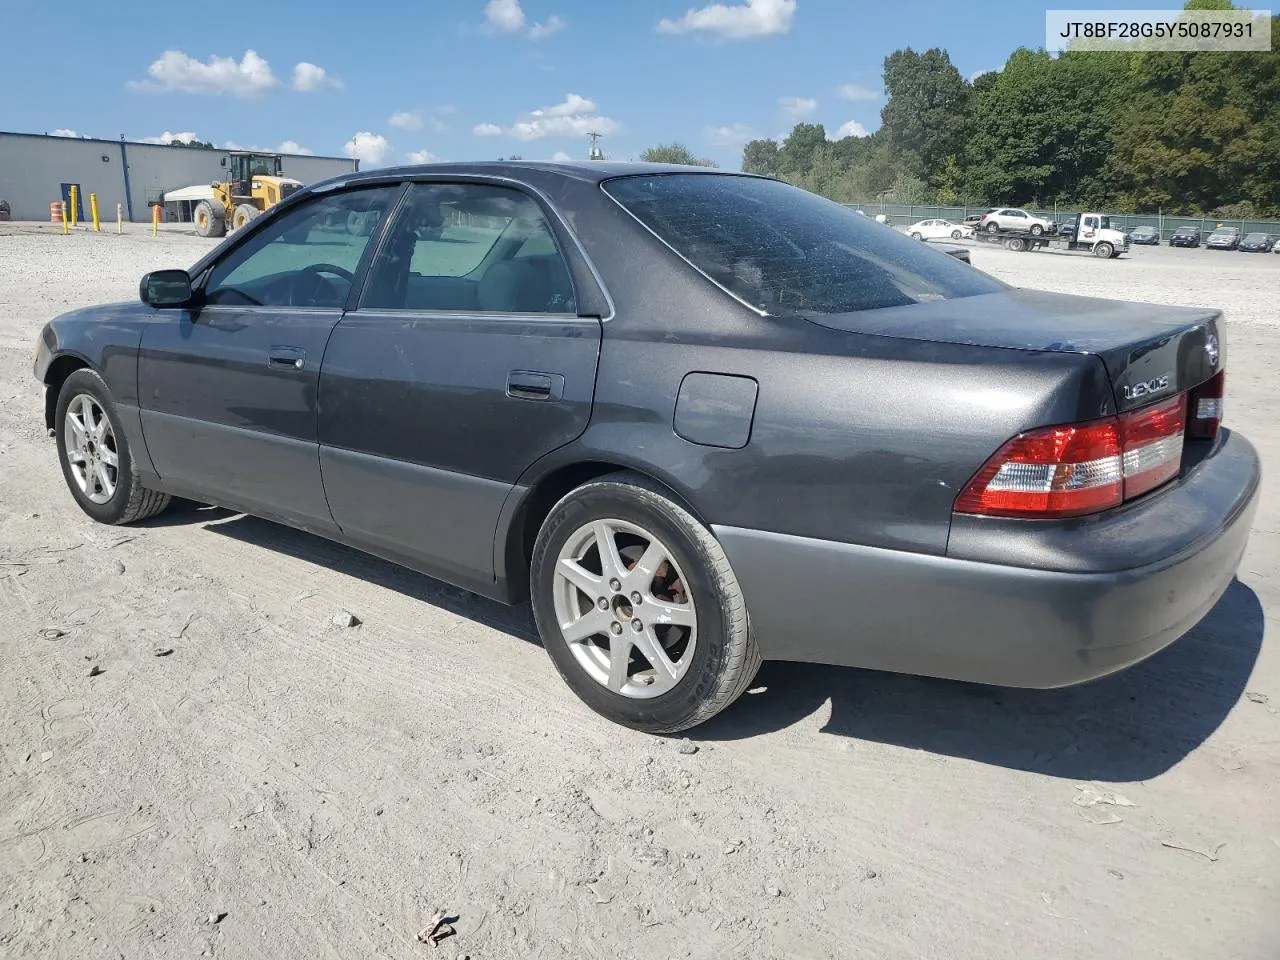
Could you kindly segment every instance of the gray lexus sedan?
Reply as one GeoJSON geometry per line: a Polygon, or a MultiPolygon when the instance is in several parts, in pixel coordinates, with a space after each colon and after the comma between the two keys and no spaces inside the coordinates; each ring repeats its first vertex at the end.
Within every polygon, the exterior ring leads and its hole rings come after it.
{"type": "Polygon", "coordinates": [[[570,688],[599,714],[637,729],[668,734],[703,722],[740,696],[764,659],[811,661],[1023,687],[1058,687],[1106,675],[1152,655],[1194,626],[1226,590],[1244,553],[1260,484],[1259,459],[1247,439],[1222,427],[1225,347],[1220,312],[1018,290],[846,208],[770,178],[645,164],[504,162],[388,168],[313,184],[234,233],[190,269],[148,273],[136,302],[74,310],[48,323],[38,339],[34,373],[46,390],[45,415],[71,496],[92,519],[118,525],[157,515],[176,496],[223,506],[310,531],[509,604],[529,598],[546,651],[570,688]]]}

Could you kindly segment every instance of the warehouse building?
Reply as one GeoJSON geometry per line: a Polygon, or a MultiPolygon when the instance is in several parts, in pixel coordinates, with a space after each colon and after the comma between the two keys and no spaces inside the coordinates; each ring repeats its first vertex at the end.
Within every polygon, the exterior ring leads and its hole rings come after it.
{"type": "MultiPolygon", "coordinates": [[[[8,202],[12,220],[49,220],[51,201],[69,202],[71,185],[78,185],[78,218],[83,221],[89,207],[89,193],[96,193],[102,219],[114,220],[118,203],[126,220],[149,221],[153,204],[164,203],[166,193],[209,184],[226,176],[228,151],[160,144],[0,132],[0,199],[8,202]]],[[[281,154],[284,175],[308,183],[357,170],[359,161],[347,158],[281,154]]],[[[190,204],[168,204],[169,216],[189,211],[190,204]]]]}

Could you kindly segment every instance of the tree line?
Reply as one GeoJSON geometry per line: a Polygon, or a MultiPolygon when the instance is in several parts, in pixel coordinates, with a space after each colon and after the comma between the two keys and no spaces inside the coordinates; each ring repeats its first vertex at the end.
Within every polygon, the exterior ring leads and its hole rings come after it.
{"type": "MultiPolygon", "coordinates": [[[[1155,52],[1069,51],[1054,57],[1043,50],[1017,49],[999,71],[964,79],[943,49],[895,51],[883,61],[885,100],[879,128],[869,136],[830,140],[822,124],[798,123],[784,140],[754,139],[743,148],[742,170],[780,178],[840,202],[877,200],[954,205],[1085,206],[1121,212],[1147,212],[1239,218],[1280,216],[1280,47],[1266,52],[1155,52]]],[[[653,150],[654,159],[702,163],[677,143],[653,150]]],[[[1190,0],[1185,9],[1231,9],[1223,0],[1190,0]]],[[[1273,36],[1280,37],[1280,15],[1272,18],[1273,36]]]]}

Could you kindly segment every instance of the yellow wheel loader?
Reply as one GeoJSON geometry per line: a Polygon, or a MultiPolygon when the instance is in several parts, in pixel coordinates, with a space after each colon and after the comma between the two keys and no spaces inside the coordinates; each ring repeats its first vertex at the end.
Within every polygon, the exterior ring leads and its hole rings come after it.
{"type": "Polygon", "coordinates": [[[220,237],[245,225],[265,210],[269,209],[302,186],[301,181],[282,176],[282,161],[280,156],[237,151],[229,153],[228,177],[224,180],[212,183],[213,199],[199,201],[194,212],[196,232],[203,237],[220,237]]]}

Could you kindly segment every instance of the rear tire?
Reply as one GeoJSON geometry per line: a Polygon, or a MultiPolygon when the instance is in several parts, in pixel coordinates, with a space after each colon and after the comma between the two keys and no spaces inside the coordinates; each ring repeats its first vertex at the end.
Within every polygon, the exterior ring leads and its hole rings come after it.
{"type": "Polygon", "coordinates": [[[535,618],[544,646],[564,681],[590,708],[611,721],[648,733],[671,734],[698,725],[727,707],[745,691],[761,664],[741,590],[721,546],[703,525],[657,484],[638,474],[620,471],[572,490],[551,509],[538,534],[531,563],[530,588],[535,618]],[[602,542],[617,549],[617,557],[602,563],[602,542]],[[644,651],[661,648],[657,658],[644,651]]]}
{"type": "Polygon", "coordinates": [[[989,234],[993,235],[997,234],[1000,229],[998,223],[993,221],[984,228],[989,234]]]}
{"type": "Polygon", "coordinates": [[[258,216],[260,212],[255,206],[249,203],[241,203],[235,207],[232,217],[232,230],[238,230],[245,226],[258,216]]]}
{"type": "Polygon", "coordinates": [[[215,238],[223,236],[226,231],[226,212],[225,207],[222,203],[216,200],[201,200],[195,208],[194,215],[195,228],[198,235],[207,238],[215,238]]]}
{"type": "Polygon", "coordinates": [[[72,373],[63,384],[57,402],[55,422],[56,445],[64,479],[77,504],[92,519],[104,524],[126,524],[149,518],[167,509],[171,499],[168,494],[146,488],[138,479],[132,454],[110,391],[97,373],[87,368],[72,373]]]}

